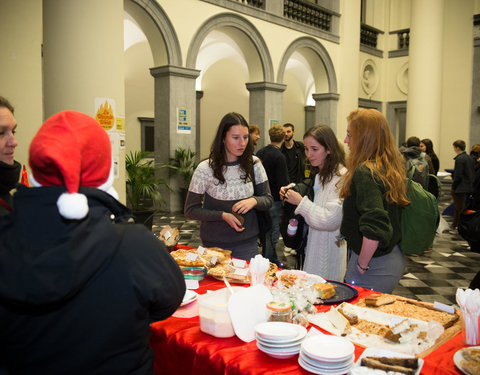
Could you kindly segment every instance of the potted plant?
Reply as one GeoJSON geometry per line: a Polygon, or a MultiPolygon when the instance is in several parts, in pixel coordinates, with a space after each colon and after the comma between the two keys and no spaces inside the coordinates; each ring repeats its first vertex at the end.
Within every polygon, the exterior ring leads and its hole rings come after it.
{"type": "Polygon", "coordinates": [[[181,196],[183,204],[185,201],[187,192],[194,172],[197,166],[196,157],[196,153],[189,148],[178,147],[174,153],[174,157],[169,160],[169,166],[174,172],[174,174],[180,175],[182,179],[183,185],[180,189],[181,196]]]}
{"type": "Polygon", "coordinates": [[[126,180],[126,188],[127,204],[131,209],[138,223],[143,223],[151,229],[152,225],[153,215],[156,209],[160,207],[165,201],[159,189],[159,185],[164,185],[171,191],[173,191],[165,180],[156,177],[156,171],[168,166],[164,164],[156,166],[152,157],[152,153],[143,151],[132,151],[125,157],[127,179],[126,180]]]}

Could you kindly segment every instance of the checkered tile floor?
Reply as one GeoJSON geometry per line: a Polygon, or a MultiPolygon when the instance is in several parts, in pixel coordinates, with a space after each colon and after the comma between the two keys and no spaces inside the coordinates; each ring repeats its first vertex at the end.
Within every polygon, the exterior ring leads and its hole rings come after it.
{"type": "MultiPolygon", "coordinates": [[[[455,295],[457,288],[467,288],[475,275],[480,269],[480,254],[469,251],[468,244],[457,234],[447,230],[443,233],[438,233],[436,237],[431,251],[426,252],[423,256],[408,256],[405,273],[393,293],[402,296],[428,302],[436,301],[447,304],[456,304],[455,295]]],[[[195,246],[202,244],[199,237],[199,222],[186,220],[181,212],[176,214],[157,214],[154,218],[154,224],[153,231],[158,233],[163,225],[180,228],[180,244],[195,246]]],[[[294,268],[293,256],[284,256],[281,239],[277,245],[277,251],[280,260],[284,262],[287,268],[294,268]]],[[[450,203],[449,185],[444,183],[443,192],[439,205],[441,213],[450,203]]],[[[444,215],[440,229],[447,229],[452,217],[444,215]]]]}

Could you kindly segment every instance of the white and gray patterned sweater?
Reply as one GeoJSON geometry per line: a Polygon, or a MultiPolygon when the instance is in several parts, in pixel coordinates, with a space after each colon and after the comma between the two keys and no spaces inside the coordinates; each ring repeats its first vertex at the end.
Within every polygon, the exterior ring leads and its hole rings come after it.
{"type": "Polygon", "coordinates": [[[238,162],[228,163],[224,173],[225,183],[221,184],[213,175],[213,171],[209,165],[209,160],[205,160],[200,163],[195,171],[191,181],[184,209],[185,218],[201,221],[200,234],[201,240],[210,243],[217,243],[219,247],[226,248],[231,245],[250,240],[258,235],[258,224],[254,208],[244,215],[244,223],[245,231],[237,232],[222,219],[222,212],[231,212],[232,207],[236,202],[253,196],[258,202],[255,209],[263,211],[268,210],[274,200],[270,192],[267,176],[263,166],[257,157],[253,156],[254,165],[255,185],[250,181],[246,183],[241,178],[244,174],[238,162]]]}

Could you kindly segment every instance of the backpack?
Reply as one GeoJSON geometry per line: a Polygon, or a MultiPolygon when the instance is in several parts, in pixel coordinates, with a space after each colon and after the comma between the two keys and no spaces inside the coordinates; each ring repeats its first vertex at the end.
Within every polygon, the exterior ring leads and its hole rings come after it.
{"type": "Polygon", "coordinates": [[[440,219],[438,204],[435,196],[424,189],[421,184],[412,180],[412,178],[407,178],[406,182],[407,192],[407,196],[411,203],[402,209],[400,225],[401,227],[401,236],[400,247],[403,252],[408,255],[412,254],[423,255],[424,251],[432,245],[440,219]]]}
{"type": "Polygon", "coordinates": [[[406,171],[413,171],[412,175],[409,176],[412,180],[421,184],[423,188],[428,189],[428,178],[429,170],[428,163],[424,155],[422,154],[417,158],[412,158],[407,159],[406,164],[406,171]]]}
{"type": "Polygon", "coordinates": [[[428,185],[427,191],[434,195],[438,202],[441,194],[442,185],[440,180],[436,175],[432,174],[428,174],[428,182],[427,187],[428,185]]]}

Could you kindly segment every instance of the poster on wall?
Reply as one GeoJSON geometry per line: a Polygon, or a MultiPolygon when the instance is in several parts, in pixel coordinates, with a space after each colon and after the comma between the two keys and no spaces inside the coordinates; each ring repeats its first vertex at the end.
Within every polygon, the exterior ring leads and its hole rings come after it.
{"type": "Polygon", "coordinates": [[[177,108],[177,133],[180,134],[191,134],[191,113],[189,109],[185,108],[177,108]]]}
{"type": "Polygon", "coordinates": [[[271,118],[270,123],[270,127],[269,125],[270,129],[273,125],[279,124],[279,121],[277,120],[272,120],[271,118]]]}
{"type": "Polygon", "coordinates": [[[107,98],[97,97],[95,100],[95,118],[104,129],[108,132],[115,130],[115,100],[111,98],[107,98]]]}

